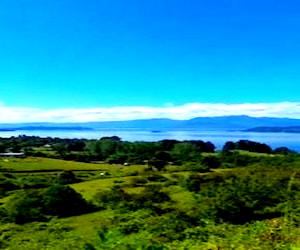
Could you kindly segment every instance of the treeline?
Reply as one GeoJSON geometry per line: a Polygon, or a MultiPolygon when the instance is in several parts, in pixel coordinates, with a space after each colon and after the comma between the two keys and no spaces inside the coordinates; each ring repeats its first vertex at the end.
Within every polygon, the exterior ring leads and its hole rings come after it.
{"type": "Polygon", "coordinates": [[[4,138],[0,138],[0,152],[15,152],[28,151],[32,150],[33,147],[44,147],[51,146],[51,148],[61,147],[70,152],[71,151],[80,151],[84,150],[85,144],[87,140],[85,139],[68,139],[56,138],[48,137],[44,138],[36,136],[29,136],[21,135],[17,137],[4,138]]]}
{"type": "MultiPolygon", "coordinates": [[[[179,165],[189,162],[198,162],[204,160],[200,153],[214,153],[216,148],[214,144],[210,142],[205,142],[201,140],[188,140],[184,141],[172,140],[163,140],[156,142],[146,142],[140,141],[134,142],[122,141],[118,136],[104,137],[98,140],[78,139],[44,138],[33,136],[22,136],[7,138],[0,138],[0,152],[23,152],[29,156],[47,157],[86,162],[97,161],[104,161],[111,164],[142,164],[149,163],[156,166],[157,168],[161,168],[170,162],[174,164],[179,165]]],[[[264,153],[268,154],[273,153],[282,153],[287,154],[295,152],[285,147],[277,148],[273,150],[269,145],[262,143],[245,140],[240,140],[236,142],[229,141],[224,144],[221,152],[229,152],[235,150],[243,150],[251,152],[264,153]]]]}

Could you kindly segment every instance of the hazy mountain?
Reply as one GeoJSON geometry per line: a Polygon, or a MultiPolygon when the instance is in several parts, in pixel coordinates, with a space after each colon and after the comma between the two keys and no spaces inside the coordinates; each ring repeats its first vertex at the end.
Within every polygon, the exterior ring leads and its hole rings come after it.
{"type": "Polygon", "coordinates": [[[258,127],[283,127],[300,126],[300,119],[283,118],[257,117],[251,117],[242,115],[244,116],[232,116],[210,117],[200,117],[187,120],[157,119],[148,119],[124,121],[95,122],[75,123],[29,123],[7,124],[0,124],[0,129],[25,130],[89,130],[93,129],[100,130],[144,130],[156,131],[171,130],[243,130],[258,127]]]}

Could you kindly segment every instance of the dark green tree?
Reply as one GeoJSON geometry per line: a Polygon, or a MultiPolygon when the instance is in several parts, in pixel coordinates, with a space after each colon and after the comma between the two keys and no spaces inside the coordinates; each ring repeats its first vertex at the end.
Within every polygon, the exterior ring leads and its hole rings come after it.
{"type": "Polygon", "coordinates": [[[192,161],[198,161],[200,158],[201,160],[201,155],[199,151],[197,150],[197,146],[194,144],[187,142],[183,142],[175,145],[173,149],[172,149],[170,153],[174,162],[181,164],[185,162],[192,161]]]}
{"type": "Polygon", "coordinates": [[[209,169],[219,168],[221,166],[221,162],[219,158],[215,156],[207,156],[202,159],[201,164],[205,166],[209,169]]]}
{"type": "Polygon", "coordinates": [[[224,145],[222,149],[223,152],[226,152],[236,149],[236,147],[235,143],[231,141],[227,141],[224,145]]]}
{"type": "Polygon", "coordinates": [[[5,207],[7,212],[8,218],[11,221],[16,223],[21,224],[33,221],[38,221],[45,220],[45,217],[42,210],[43,210],[42,196],[40,192],[34,191],[21,191],[23,192],[19,192],[9,200],[5,207]]]}
{"type": "Polygon", "coordinates": [[[59,184],[55,184],[47,189],[43,195],[44,211],[45,214],[52,215],[60,217],[64,217],[76,215],[83,213],[88,211],[89,207],[87,203],[80,194],[75,191],[71,187],[59,184]]]}
{"type": "Polygon", "coordinates": [[[59,175],[58,180],[59,184],[69,184],[78,182],[78,179],[72,171],[64,171],[59,175]]]}

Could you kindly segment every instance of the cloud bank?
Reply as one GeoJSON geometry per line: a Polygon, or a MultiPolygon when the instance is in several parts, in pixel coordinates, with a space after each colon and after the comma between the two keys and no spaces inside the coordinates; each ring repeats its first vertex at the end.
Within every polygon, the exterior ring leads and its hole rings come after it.
{"type": "Polygon", "coordinates": [[[132,106],[110,107],[108,108],[102,107],[82,109],[73,108],[51,109],[46,109],[19,107],[10,107],[0,102],[0,123],[6,123],[29,122],[78,122],[101,121],[113,121],[138,119],[161,118],[166,118],[182,120],[197,117],[206,117],[230,115],[247,115],[257,117],[283,117],[296,118],[300,119],[300,102],[259,103],[246,103],[234,104],[212,103],[190,103],[178,106],[168,105],[161,107],[137,106],[132,106]]]}

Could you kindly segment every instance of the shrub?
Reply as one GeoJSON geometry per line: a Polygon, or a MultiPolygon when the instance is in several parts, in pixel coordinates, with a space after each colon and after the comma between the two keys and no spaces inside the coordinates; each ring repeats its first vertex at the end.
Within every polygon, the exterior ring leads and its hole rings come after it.
{"type": "Polygon", "coordinates": [[[218,168],[221,166],[221,162],[220,159],[214,156],[207,156],[202,159],[201,164],[207,168],[207,170],[214,168],[218,168]]]}
{"type": "Polygon", "coordinates": [[[58,179],[58,183],[61,184],[68,184],[75,183],[79,181],[78,179],[72,171],[64,171],[59,175],[58,179]]]}
{"type": "Polygon", "coordinates": [[[295,151],[290,149],[286,147],[277,147],[279,148],[275,148],[273,152],[273,153],[278,154],[282,154],[286,155],[289,154],[296,153],[295,151]]]}
{"type": "Polygon", "coordinates": [[[184,170],[193,171],[199,172],[202,173],[207,172],[211,169],[207,166],[199,163],[193,162],[189,162],[184,164],[184,170]]]}
{"type": "Polygon", "coordinates": [[[183,185],[187,190],[192,192],[196,192],[200,190],[201,178],[198,174],[190,174],[192,175],[188,175],[190,176],[188,177],[183,181],[183,185]]]}
{"type": "Polygon", "coordinates": [[[150,161],[149,160],[149,165],[153,167],[153,169],[158,170],[156,171],[160,171],[164,170],[168,163],[169,162],[163,161],[165,160],[154,159],[150,161]]]}
{"type": "Polygon", "coordinates": [[[225,179],[217,186],[214,189],[210,194],[214,201],[211,209],[216,211],[216,217],[222,220],[233,223],[244,223],[253,220],[265,219],[280,215],[280,211],[277,209],[279,204],[285,201],[286,197],[286,190],[288,179],[284,177],[268,178],[262,174],[256,173],[255,175],[251,174],[247,174],[239,176],[233,176],[225,179]]]}
{"type": "Polygon", "coordinates": [[[161,175],[153,173],[154,174],[152,174],[148,176],[147,175],[147,179],[148,181],[157,182],[164,182],[168,180],[169,179],[161,175]]]}
{"type": "Polygon", "coordinates": [[[115,153],[117,154],[110,155],[106,160],[107,163],[112,164],[123,164],[127,161],[128,157],[128,155],[124,153],[115,153]]]}
{"type": "Polygon", "coordinates": [[[13,222],[21,224],[33,221],[38,221],[45,220],[45,217],[43,213],[43,208],[42,197],[41,193],[40,193],[36,191],[24,191],[17,193],[14,197],[9,200],[5,207],[7,211],[7,215],[9,220],[13,222]]]}
{"type": "Polygon", "coordinates": [[[144,191],[139,194],[136,195],[140,197],[141,198],[147,200],[145,201],[150,201],[154,203],[160,203],[171,200],[168,194],[162,191],[160,185],[148,185],[147,187],[146,185],[144,191]]]}
{"type": "Polygon", "coordinates": [[[0,182],[0,190],[6,191],[10,191],[19,189],[21,188],[17,185],[11,182],[12,181],[7,179],[5,180],[0,182]]]}
{"type": "Polygon", "coordinates": [[[145,208],[154,210],[156,212],[162,212],[157,205],[163,202],[169,201],[171,200],[168,194],[162,191],[161,190],[161,186],[157,185],[147,185],[141,193],[135,194],[130,194],[126,193],[123,189],[119,189],[114,187],[110,190],[100,192],[95,195],[94,200],[97,204],[103,207],[122,208],[122,209],[134,211],[145,208]]]}
{"type": "Polygon", "coordinates": [[[245,154],[241,154],[237,151],[233,152],[229,151],[230,152],[223,152],[221,155],[221,162],[223,163],[223,167],[227,162],[228,165],[228,163],[232,164],[232,167],[248,166],[248,165],[262,161],[263,157],[258,157],[245,154]]]}
{"type": "Polygon", "coordinates": [[[130,186],[136,187],[141,186],[142,186],[148,182],[146,178],[140,177],[133,177],[130,181],[130,186]]]}
{"type": "Polygon", "coordinates": [[[99,192],[94,196],[94,199],[95,203],[102,207],[116,207],[122,205],[119,203],[128,201],[130,199],[130,195],[126,193],[125,192],[124,190],[114,186],[112,189],[99,192]]]}
{"type": "Polygon", "coordinates": [[[55,184],[47,189],[43,195],[43,199],[44,207],[45,214],[58,216],[59,217],[64,217],[76,215],[87,212],[90,208],[87,203],[80,194],[68,186],[63,185],[59,184],[55,184]]]}
{"type": "Polygon", "coordinates": [[[7,215],[9,220],[16,223],[24,223],[34,221],[43,221],[52,216],[65,217],[79,214],[90,211],[92,207],[83,199],[81,195],[76,192],[70,187],[58,184],[56,184],[43,191],[45,192],[28,190],[19,192],[9,200],[5,207],[7,211],[7,215]]]}

